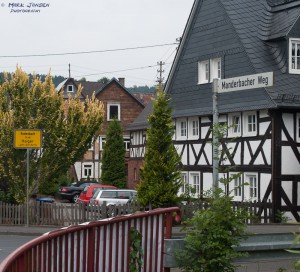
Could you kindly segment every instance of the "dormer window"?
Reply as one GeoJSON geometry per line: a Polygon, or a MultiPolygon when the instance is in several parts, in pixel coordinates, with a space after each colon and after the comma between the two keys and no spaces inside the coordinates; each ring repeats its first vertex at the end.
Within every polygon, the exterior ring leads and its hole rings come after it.
{"type": "Polygon", "coordinates": [[[73,85],[68,85],[67,88],[67,92],[73,92],[73,85]]]}
{"type": "Polygon", "coordinates": [[[213,58],[215,59],[211,59],[198,62],[198,84],[204,84],[212,82],[214,78],[221,79],[221,58],[213,58]]]}
{"type": "Polygon", "coordinates": [[[296,74],[300,74],[300,39],[290,39],[289,42],[289,73],[296,74]]]}

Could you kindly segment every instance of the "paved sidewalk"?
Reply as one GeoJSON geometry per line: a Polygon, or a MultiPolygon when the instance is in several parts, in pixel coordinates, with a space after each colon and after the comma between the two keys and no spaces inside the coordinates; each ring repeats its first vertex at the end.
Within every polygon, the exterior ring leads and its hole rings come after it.
{"type": "MultiPolygon", "coordinates": [[[[296,224],[270,224],[248,225],[247,231],[251,233],[264,234],[287,233],[300,233],[300,224],[294,223],[296,224]]],[[[4,234],[29,235],[40,235],[44,233],[60,229],[63,227],[57,226],[31,226],[27,227],[22,225],[18,226],[19,225],[0,225],[0,234],[4,234]]],[[[180,225],[178,226],[174,226],[172,230],[172,236],[175,237],[185,236],[185,232],[181,230],[184,228],[180,225]]]]}
{"type": "Polygon", "coordinates": [[[20,235],[30,235],[34,236],[41,235],[48,232],[60,229],[62,227],[52,226],[33,226],[25,227],[27,226],[9,225],[0,225],[0,234],[20,235]]]}
{"type": "MultiPolygon", "coordinates": [[[[247,232],[257,234],[266,234],[287,233],[300,233],[300,223],[293,223],[289,224],[266,224],[248,225],[247,230],[247,232]]],[[[174,226],[172,230],[172,236],[177,237],[181,236],[185,236],[184,230],[183,232],[182,230],[182,226],[174,226]]]]}

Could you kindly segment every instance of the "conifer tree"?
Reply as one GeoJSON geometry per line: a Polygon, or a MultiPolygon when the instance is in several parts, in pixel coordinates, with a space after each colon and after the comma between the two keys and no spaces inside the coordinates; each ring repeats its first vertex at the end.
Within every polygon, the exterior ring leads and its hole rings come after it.
{"type": "Polygon", "coordinates": [[[120,122],[115,119],[108,123],[106,135],[106,141],[105,145],[103,149],[102,164],[102,172],[101,177],[102,183],[109,184],[113,185],[119,188],[125,188],[126,184],[125,167],[125,150],[122,129],[120,122]]]}
{"type": "Polygon", "coordinates": [[[174,206],[177,202],[177,194],[181,184],[181,174],[180,170],[181,160],[173,144],[174,125],[171,116],[172,111],[169,103],[170,101],[162,90],[158,90],[156,99],[154,100],[153,111],[148,120],[150,125],[147,131],[147,135],[145,159],[145,163],[141,170],[141,181],[137,188],[139,200],[143,206],[151,203],[152,208],[174,206]]]}

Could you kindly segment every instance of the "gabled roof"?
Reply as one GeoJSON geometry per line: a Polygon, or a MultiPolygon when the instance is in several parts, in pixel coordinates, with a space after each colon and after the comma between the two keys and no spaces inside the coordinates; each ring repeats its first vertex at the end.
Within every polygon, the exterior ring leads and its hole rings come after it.
{"type": "Polygon", "coordinates": [[[78,86],[74,79],[72,78],[68,78],[66,79],[59,84],[56,88],[57,92],[60,92],[62,88],[68,84],[71,84],[77,87],[78,87],[78,86]]]}
{"type": "Polygon", "coordinates": [[[255,89],[247,91],[240,91],[232,93],[221,94],[219,102],[220,113],[248,110],[264,109],[280,107],[300,107],[300,75],[288,74],[288,59],[287,40],[290,35],[295,35],[295,25],[299,24],[297,29],[299,29],[300,1],[272,0],[259,0],[255,1],[243,0],[195,0],[192,10],[166,84],[165,91],[169,93],[172,98],[171,102],[174,108],[173,117],[181,116],[204,115],[212,114],[212,105],[211,84],[198,85],[197,80],[197,62],[203,60],[219,56],[226,60],[226,66],[231,60],[236,69],[231,69],[231,74],[224,72],[225,78],[274,71],[274,87],[255,89]],[[299,100],[286,98],[299,96],[299,100]],[[197,46],[197,41],[207,47],[197,46]],[[216,31],[213,37],[212,31],[216,31]],[[239,64],[239,58],[243,63],[239,64]],[[213,43],[208,41],[214,39],[213,43]],[[239,56],[234,59],[234,55],[239,56]],[[177,79],[179,74],[181,78],[177,79]]]}
{"type": "Polygon", "coordinates": [[[133,123],[132,123],[127,127],[127,131],[131,131],[140,130],[146,129],[148,126],[148,117],[152,114],[153,106],[153,100],[151,100],[144,109],[139,116],[135,119],[133,123]]]}
{"type": "Polygon", "coordinates": [[[97,89],[96,96],[100,93],[106,89],[106,87],[113,83],[118,84],[120,88],[124,90],[124,92],[125,92],[137,102],[144,107],[144,104],[132,94],[121,84],[120,83],[116,78],[112,78],[107,84],[102,86],[98,91],[97,89]]]}
{"type": "Polygon", "coordinates": [[[69,78],[66,79],[59,84],[56,88],[57,92],[60,92],[64,85],[67,83],[68,79],[69,78]]]}
{"type": "Polygon", "coordinates": [[[95,91],[96,94],[100,89],[102,89],[104,85],[105,84],[98,82],[80,81],[77,81],[77,84],[82,86],[82,93],[84,97],[87,97],[87,95],[90,99],[95,91]]]}

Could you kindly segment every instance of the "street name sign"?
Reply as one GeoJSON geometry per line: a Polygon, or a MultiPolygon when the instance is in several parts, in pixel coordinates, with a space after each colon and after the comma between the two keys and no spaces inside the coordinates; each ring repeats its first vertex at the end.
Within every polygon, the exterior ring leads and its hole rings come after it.
{"type": "Polygon", "coordinates": [[[42,147],[42,131],[37,129],[15,129],[14,132],[14,146],[15,148],[24,149],[31,148],[33,149],[42,147]]]}
{"type": "Polygon", "coordinates": [[[222,93],[235,91],[252,89],[257,88],[268,87],[273,86],[273,72],[267,72],[265,73],[255,74],[244,76],[218,80],[218,83],[216,87],[218,93],[222,93]]]}

